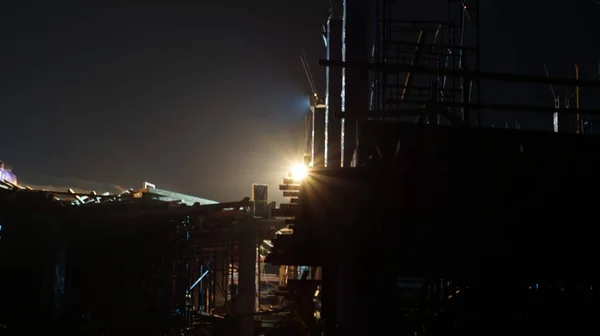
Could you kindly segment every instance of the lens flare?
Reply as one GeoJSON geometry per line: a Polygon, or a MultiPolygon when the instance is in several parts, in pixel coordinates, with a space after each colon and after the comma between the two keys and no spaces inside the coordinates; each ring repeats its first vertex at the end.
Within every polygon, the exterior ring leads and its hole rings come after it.
{"type": "Polygon", "coordinates": [[[307,165],[298,163],[293,165],[290,170],[290,177],[296,181],[300,181],[304,179],[308,176],[308,169],[307,165]]]}

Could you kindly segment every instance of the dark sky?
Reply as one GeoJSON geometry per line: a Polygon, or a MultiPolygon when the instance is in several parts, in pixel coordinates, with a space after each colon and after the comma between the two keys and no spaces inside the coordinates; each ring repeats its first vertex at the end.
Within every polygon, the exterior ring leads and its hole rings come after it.
{"type": "MultiPolygon", "coordinates": [[[[42,185],[102,190],[111,186],[138,187],[142,181],[150,181],[161,187],[222,201],[236,200],[249,195],[251,182],[270,183],[273,195],[287,165],[298,153],[306,96],[310,93],[298,58],[304,51],[316,73],[318,60],[324,53],[320,32],[326,11],[321,0],[193,1],[139,1],[8,2],[1,10],[0,103],[2,130],[0,134],[0,158],[10,163],[23,182],[42,185]]],[[[549,61],[553,75],[568,75],[574,61],[581,61],[585,75],[593,75],[599,58],[598,47],[600,6],[590,1],[495,1],[482,1],[483,58],[489,70],[543,74],[542,62],[549,61]]],[[[518,99],[551,104],[550,93],[545,88],[531,91],[515,90],[509,95],[518,99]]],[[[502,99],[507,93],[487,90],[491,98],[502,99]]],[[[417,7],[440,3],[440,0],[426,0],[417,7]]]]}
{"type": "MultiPolygon", "coordinates": [[[[551,76],[575,78],[574,62],[580,65],[582,79],[588,79],[598,74],[600,57],[600,27],[597,22],[600,12],[600,4],[590,0],[552,1],[535,0],[523,1],[510,0],[506,1],[481,1],[482,35],[482,70],[544,76],[543,62],[547,62],[551,76]]],[[[528,85],[518,84],[511,87],[503,84],[491,85],[485,82],[482,90],[485,100],[500,103],[522,103],[530,105],[553,105],[553,100],[548,85],[528,85]]],[[[518,119],[524,128],[549,130],[552,126],[551,118],[545,116],[509,113],[502,115],[488,115],[486,119],[497,124],[518,119]]],[[[599,93],[598,89],[586,89],[580,92],[582,107],[593,108],[600,107],[599,93]]],[[[555,87],[557,95],[564,97],[567,91],[566,87],[555,87]]],[[[570,88],[568,96],[572,94],[574,90],[570,88]]]]}

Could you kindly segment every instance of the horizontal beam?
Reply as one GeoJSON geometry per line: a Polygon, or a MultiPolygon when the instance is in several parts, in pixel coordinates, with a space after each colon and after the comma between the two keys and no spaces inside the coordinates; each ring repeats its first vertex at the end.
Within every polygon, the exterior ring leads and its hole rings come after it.
{"type": "Polygon", "coordinates": [[[501,73],[452,70],[448,69],[419,66],[412,66],[408,64],[384,64],[351,62],[346,62],[334,60],[320,60],[319,63],[321,66],[332,67],[363,67],[370,70],[386,72],[410,72],[434,75],[456,77],[464,77],[470,79],[486,79],[498,81],[545,84],[590,87],[600,87],[600,81],[578,80],[556,77],[551,77],[524,75],[501,73]]]}
{"type": "Polygon", "coordinates": [[[392,41],[388,40],[383,43],[389,46],[407,46],[416,47],[420,45],[423,47],[432,48],[438,48],[446,50],[448,49],[455,50],[465,50],[474,51],[478,49],[470,46],[450,45],[427,43],[420,44],[416,42],[400,41],[392,41]]]}
{"type": "MultiPolygon", "coordinates": [[[[352,120],[359,120],[371,118],[381,118],[385,119],[387,118],[410,117],[414,118],[427,115],[440,115],[453,124],[459,126],[464,126],[468,125],[458,116],[452,115],[447,111],[442,109],[437,109],[435,110],[429,107],[424,106],[420,107],[411,107],[403,109],[378,110],[372,111],[368,111],[366,115],[362,115],[358,117],[343,113],[335,114],[334,117],[336,118],[352,120]]],[[[408,101],[404,103],[414,103],[412,102],[408,101]]]]}
{"type": "MultiPolygon", "coordinates": [[[[437,105],[441,108],[454,107],[464,107],[476,110],[495,110],[518,111],[532,112],[551,113],[556,113],[575,114],[579,113],[590,114],[600,114],[600,108],[588,108],[584,109],[564,108],[558,108],[551,106],[538,106],[528,105],[506,104],[490,104],[486,103],[480,104],[466,103],[456,102],[452,103],[446,102],[424,102],[426,101],[418,102],[414,101],[388,100],[388,104],[423,104],[424,108],[431,107],[437,105]]],[[[407,109],[407,113],[414,113],[414,109],[407,109]]],[[[398,112],[402,112],[404,110],[399,108],[398,112]]]]}
{"type": "Polygon", "coordinates": [[[295,198],[299,197],[299,191],[284,191],[283,194],[284,197],[291,197],[295,198]]]}

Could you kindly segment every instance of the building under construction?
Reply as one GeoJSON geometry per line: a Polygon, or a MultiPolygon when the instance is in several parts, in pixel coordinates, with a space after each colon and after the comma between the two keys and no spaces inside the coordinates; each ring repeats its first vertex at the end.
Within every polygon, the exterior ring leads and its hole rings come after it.
{"type": "Polygon", "coordinates": [[[302,335],[439,334],[489,334],[594,331],[596,281],[593,268],[597,255],[591,230],[597,182],[599,139],[585,133],[586,123],[597,110],[578,105],[579,88],[600,88],[599,81],[482,72],[480,68],[478,0],[437,1],[446,15],[433,19],[411,15],[411,1],[330,0],[330,14],[324,26],[326,57],[319,62],[326,73],[326,94],[312,93],[307,144],[307,176],[291,174],[279,187],[290,202],[277,207],[269,203],[267,187],[255,184],[252,197],[238,202],[220,203],[156,188],[151,183],[118,195],[34,190],[10,181],[2,182],[0,193],[0,266],[3,274],[0,289],[0,323],[12,334],[65,330],[84,335],[170,335],[179,334],[218,335],[287,334],[302,335]],[[487,81],[571,87],[574,103],[544,106],[486,103],[480,97],[487,81]],[[482,122],[481,116],[494,110],[545,113],[556,125],[555,133],[495,128],[482,122]],[[267,262],[281,267],[279,272],[264,272],[264,256],[268,254],[267,262]]]}
{"type": "MultiPolygon", "coordinates": [[[[0,313],[2,332],[18,335],[28,335],[39,332],[70,332],[81,335],[167,335],[183,333],[192,334],[240,334],[242,330],[260,330],[262,325],[253,318],[258,311],[270,311],[279,304],[274,294],[279,283],[276,273],[265,274],[264,258],[268,249],[268,239],[285,230],[283,220],[268,219],[267,186],[254,184],[253,199],[247,198],[237,202],[221,203],[157,188],[146,182],[142,188],[117,194],[77,193],[72,190],[58,191],[37,190],[6,181],[0,182],[0,269],[2,274],[0,290],[0,313]]],[[[286,317],[286,312],[274,311],[276,321],[286,317]]]]}
{"type": "Polygon", "coordinates": [[[447,14],[442,20],[417,19],[410,1],[331,0],[330,16],[323,30],[327,52],[320,64],[326,69],[326,94],[313,93],[307,145],[311,170],[301,182],[286,178],[280,187],[292,203],[278,215],[287,217],[293,228],[293,235],[277,237],[269,262],[284,265],[308,265],[319,272],[293,283],[297,293],[314,293],[312,334],[339,335],[362,335],[384,333],[404,335],[534,333],[561,330],[572,332],[592,330],[596,279],[590,267],[597,257],[594,240],[589,234],[590,213],[598,199],[587,191],[597,189],[599,139],[586,133],[586,126],[599,109],[579,107],[579,90],[599,88],[600,82],[574,79],[481,72],[479,1],[436,1],[447,14]],[[487,82],[571,88],[570,104],[538,106],[482,102],[481,93],[487,82]],[[501,129],[482,122],[482,115],[507,111],[545,113],[555,128],[547,132],[501,129]]]}

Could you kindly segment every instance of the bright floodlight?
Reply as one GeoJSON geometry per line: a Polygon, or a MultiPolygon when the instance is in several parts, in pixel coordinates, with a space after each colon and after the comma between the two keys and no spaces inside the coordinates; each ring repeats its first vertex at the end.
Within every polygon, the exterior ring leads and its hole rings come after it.
{"type": "Polygon", "coordinates": [[[290,173],[291,177],[291,178],[298,181],[302,180],[307,177],[308,173],[308,168],[306,165],[302,164],[296,164],[291,167],[290,173]]]}

